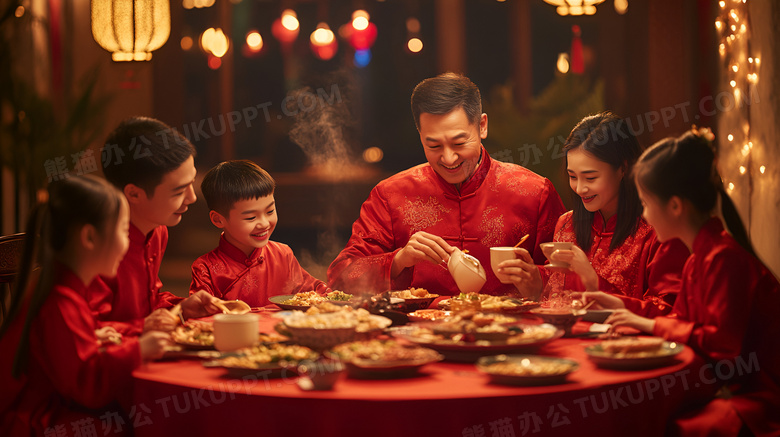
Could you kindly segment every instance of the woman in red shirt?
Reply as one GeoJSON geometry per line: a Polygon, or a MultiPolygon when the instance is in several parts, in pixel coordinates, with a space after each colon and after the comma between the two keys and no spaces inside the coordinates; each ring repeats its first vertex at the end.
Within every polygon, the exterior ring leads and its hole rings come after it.
{"type": "Polygon", "coordinates": [[[608,112],[585,117],[573,128],[564,146],[567,176],[570,184],[573,210],[565,213],[557,220],[553,241],[574,243],[572,250],[558,250],[552,256],[552,260],[569,263],[572,271],[550,273],[546,268],[534,265],[524,249],[515,250],[521,259],[506,261],[501,266],[511,277],[533,290],[530,294],[539,295],[543,289],[546,297],[571,291],[583,292],[602,291],[588,296],[597,297],[601,307],[615,309],[623,307],[647,316],[665,314],[670,311],[679,288],[680,276],[688,251],[679,240],[659,243],[653,230],[641,216],[641,208],[636,189],[630,177],[631,169],[643,150],[624,120],[608,112]]]}

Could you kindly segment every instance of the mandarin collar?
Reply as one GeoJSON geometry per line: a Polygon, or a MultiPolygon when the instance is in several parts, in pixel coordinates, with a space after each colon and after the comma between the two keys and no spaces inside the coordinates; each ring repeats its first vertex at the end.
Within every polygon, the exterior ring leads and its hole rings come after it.
{"type": "Polygon", "coordinates": [[[248,257],[239,249],[231,243],[227,241],[223,232],[220,237],[219,245],[219,249],[229,257],[234,260],[240,263],[249,265],[255,262],[262,262],[263,258],[262,254],[264,249],[267,245],[262,248],[257,248],[253,250],[249,257],[248,257]]]}
{"type": "Polygon", "coordinates": [[[429,163],[429,167],[434,174],[439,184],[443,189],[446,194],[454,195],[459,197],[463,197],[473,193],[479,188],[486,177],[490,168],[492,160],[483,145],[481,149],[481,161],[474,173],[467,180],[462,183],[460,190],[459,190],[453,185],[444,180],[429,163]]]}
{"type": "Polygon", "coordinates": [[[592,227],[595,233],[602,235],[614,233],[616,227],[617,215],[619,214],[615,214],[607,220],[605,227],[604,224],[604,220],[602,215],[599,211],[593,214],[593,220],[592,227]]]}
{"type": "Polygon", "coordinates": [[[141,230],[135,225],[131,222],[129,226],[129,238],[131,242],[139,244],[145,244],[149,238],[154,232],[156,228],[152,229],[147,235],[143,234],[141,230]]]}
{"type": "Polygon", "coordinates": [[[696,236],[693,243],[692,252],[698,252],[704,250],[709,250],[708,247],[710,242],[723,232],[724,228],[720,218],[716,217],[710,217],[704,224],[696,236]]]}

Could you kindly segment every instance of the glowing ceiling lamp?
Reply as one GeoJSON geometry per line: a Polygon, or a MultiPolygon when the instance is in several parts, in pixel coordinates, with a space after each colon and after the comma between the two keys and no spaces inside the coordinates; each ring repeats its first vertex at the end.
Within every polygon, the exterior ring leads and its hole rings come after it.
{"type": "Polygon", "coordinates": [[[146,61],[152,58],[152,51],[159,49],[167,40],[170,34],[170,12],[168,0],[91,0],[91,25],[93,37],[98,44],[111,53],[113,61],[146,61]]]}
{"type": "Polygon", "coordinates": [[[556,11],[558,14],[563,16],[568,15],[592,15],[596,13],[596,5],[604,2],[606,0],[543,0],[547,3],[557,7],[556,11]]]}

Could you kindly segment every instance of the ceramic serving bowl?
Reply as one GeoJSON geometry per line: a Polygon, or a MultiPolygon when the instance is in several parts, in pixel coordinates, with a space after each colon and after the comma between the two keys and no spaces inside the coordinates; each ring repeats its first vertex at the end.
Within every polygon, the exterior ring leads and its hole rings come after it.
{"type": "Polygon", "coordinates": [[[587,312],[587,310],[579,309],[574,310],[572,309],[545,308],[535,308],[530,311],[530,313],[542,319],[543,321],[563,330],[565,336],[571,335],[571,330],[575,323],[581,319],[587,312]]]}

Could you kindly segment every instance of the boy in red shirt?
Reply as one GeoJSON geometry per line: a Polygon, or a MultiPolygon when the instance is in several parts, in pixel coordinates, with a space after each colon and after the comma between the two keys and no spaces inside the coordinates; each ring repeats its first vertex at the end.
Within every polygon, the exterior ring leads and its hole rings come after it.
{"type": "Polygon", "coordinates": [[[189,141],[167,125],[157,120],[143,117],[133,117],[122,122],[108,137],[105,150],[107,161],[104,170],[106,179],[122,191],[130,205],[130,247],[119,267],[116,277],[110,279],[99,275],[90,285],[87,294],[91,310],[104,325],[115,326],[120,332],[133,334],[153,329],[171,330],[178,320],[166,309],[180,303],[183,315],[188,318],[205,316],[217,312],[218,308],[212,303],[213,298],[205,293],[194,295],[185,300],[168,292],[161,291],[162,285],[158,274],[168,239],[167,227],[178,225],[182,215],[197,198],[193,188],[196,171],[194,164],[195,149],[189,141]]]}
{"type": "Polygon", "coordinates": [[[313,290],[321,294],[331,292],[326,284],[310,275],[301,267],[289,246],[269,240],[278,220],[274,197],[275,181],[267,172],[250,160],[225,161],[214,167],[205,175],[201,188],[209,208],[211,222],[223,231],[218,247],[197,259],[192,266],[191,296],[203,290],[216,297],[228,300],[239,299],[254,307],[267,305],[269,296],[291,294],[313,290]]]}

